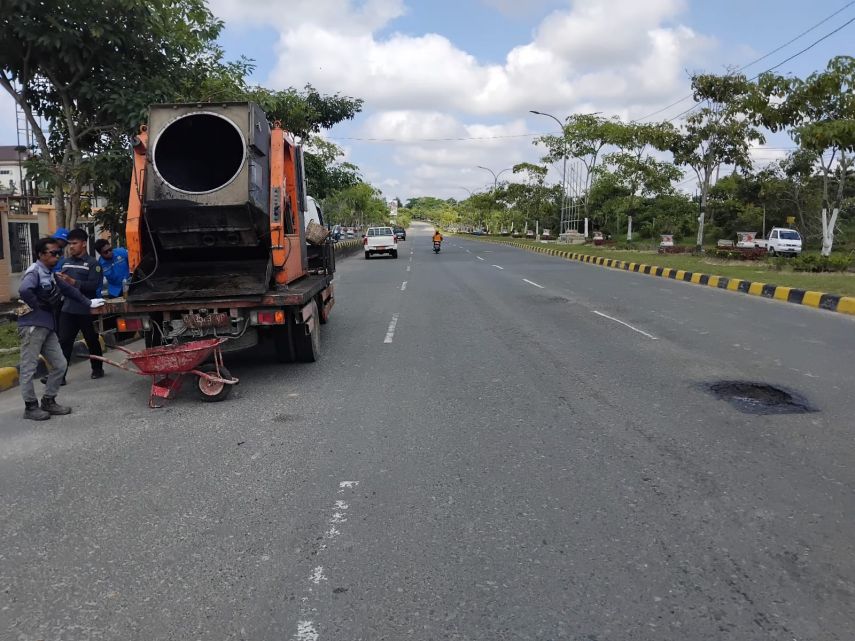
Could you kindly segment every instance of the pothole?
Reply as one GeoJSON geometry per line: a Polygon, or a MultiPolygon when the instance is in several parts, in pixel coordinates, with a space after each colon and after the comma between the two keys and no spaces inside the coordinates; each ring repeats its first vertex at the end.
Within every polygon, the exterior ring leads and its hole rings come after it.
{"type": "Polygon", "coordinates": [[[813,412],[817,411],[807,400],[795,393],[766,384],[742,381],[720,381],[709,385],[709,389],[717,398],[727,401],[739,411],[750,414],[785,414],[813,412]]]}

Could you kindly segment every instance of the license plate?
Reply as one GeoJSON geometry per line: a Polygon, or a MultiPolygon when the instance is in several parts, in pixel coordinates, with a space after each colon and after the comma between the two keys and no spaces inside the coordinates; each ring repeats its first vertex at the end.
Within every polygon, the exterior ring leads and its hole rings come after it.
{"type": "Polygon", "coordinates": [[[386,246],[377,246],[378,251],[379,250],[383,250],[386,249],[386,246]]]}
{"type": "Polygon", "coordinates": [[[228,313],[216,313],[207,315],[193,314],[184,314],[182,318],[184,325],[192,329],[202,329],[218,327],[231,327],[230,319],[228,313]]]}

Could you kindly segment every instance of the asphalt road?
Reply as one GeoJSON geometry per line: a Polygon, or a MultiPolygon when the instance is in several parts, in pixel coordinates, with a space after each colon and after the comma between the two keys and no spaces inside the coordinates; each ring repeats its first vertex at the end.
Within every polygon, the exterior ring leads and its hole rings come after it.
{"type": "Polygon", "coordinates": [[[95,383],[76,365],[60,400],[74,404],[76,413],[41,424],[23,421],[17,389],[0,395],[0,639],[116,639],[381,640],[851,640],[855,629],[855,469],[853,465],[855,322],[846,316],[451,237],[434,256],[426,227],[414,227],[396,259],[351,257],[338,263],[334,314],[322,332],[323,359],[315,364],[280,366],[261,348],[226,360],[241,383],[224,404],[200,404],[189,390],[163,410],[147,409],[147,380],[114,370],[95,383]],[[726,379],[775,385],[803,398],[814,412],[748,415],[710,393],[709,385],[726,379]]]}

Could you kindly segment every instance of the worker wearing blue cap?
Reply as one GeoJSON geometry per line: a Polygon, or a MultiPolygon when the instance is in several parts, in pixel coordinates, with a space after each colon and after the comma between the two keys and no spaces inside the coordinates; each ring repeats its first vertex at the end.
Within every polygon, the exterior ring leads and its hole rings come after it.
{"type": "Polygon", "coordinates": [[[54,272],[61,272],[65,258],[64,254],[68,241],[69,230],[63,227],[57,229],[55,233],[51,236],[56,242],[60,250],[62,250],[63,254],[53,269],[54,272]]]}
{"type": "Polygon", "coordinates": [[[52,236],[53,239],[56,240],[58,245],[59,245],[60,249],[64,249],[68,242],[68,238],[69,230],[65,228],[58,228],[52,236]]]}

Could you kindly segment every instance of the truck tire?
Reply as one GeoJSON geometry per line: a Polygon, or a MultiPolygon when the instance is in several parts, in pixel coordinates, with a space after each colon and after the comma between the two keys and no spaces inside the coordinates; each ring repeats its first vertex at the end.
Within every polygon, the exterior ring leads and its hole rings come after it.
{"type": "Polygon", "coordinates": [[[281,363],[293,363],[295,359],[294,343],[292,337],[292,330],[290,324],[290,313],[288,323],[289,324],[272,326],[272,334],[275,352],[277,360],[281,363]]]}
{"type": "Polygon", "coordinates": [[[398,257],[398,252],[397,250],[393,250],[392,253],[392,257],[395,259],[399,258],[398,257]]]}
{"type": "Polygon", "coordinates": [[[370,252],[366,251],[365,254],[365,258],[367,261],[370,257],[370,252]]]}
{"type": "MultiPolygon", "coordinates": [[[[224,400],[230,395],[233,385],[209,381],[203,377],[197,377],[196,390],[201,400],[205,402],[218,402],[224,400]]],[[[199,371],[210,373],[216,372],[216,367],[214,363],[207,363],[199,367],[199,371]]],[[[223,366],[220,367],[220,377],[226,379],[231,379],[232,377],[229,371],[223,366]]]]}
{"type": "MultiPolygon", "coordinates": [[[[315,362],[320,358],[320,323],[316,322],[314,330],[307,336],[302,325],[292,325],[296,358],[298,362],[308,363],[315,362]]],[[[310,304],[313,308],[313,316],[318,322],[318,308],[314,299],[310,304]]]]}

